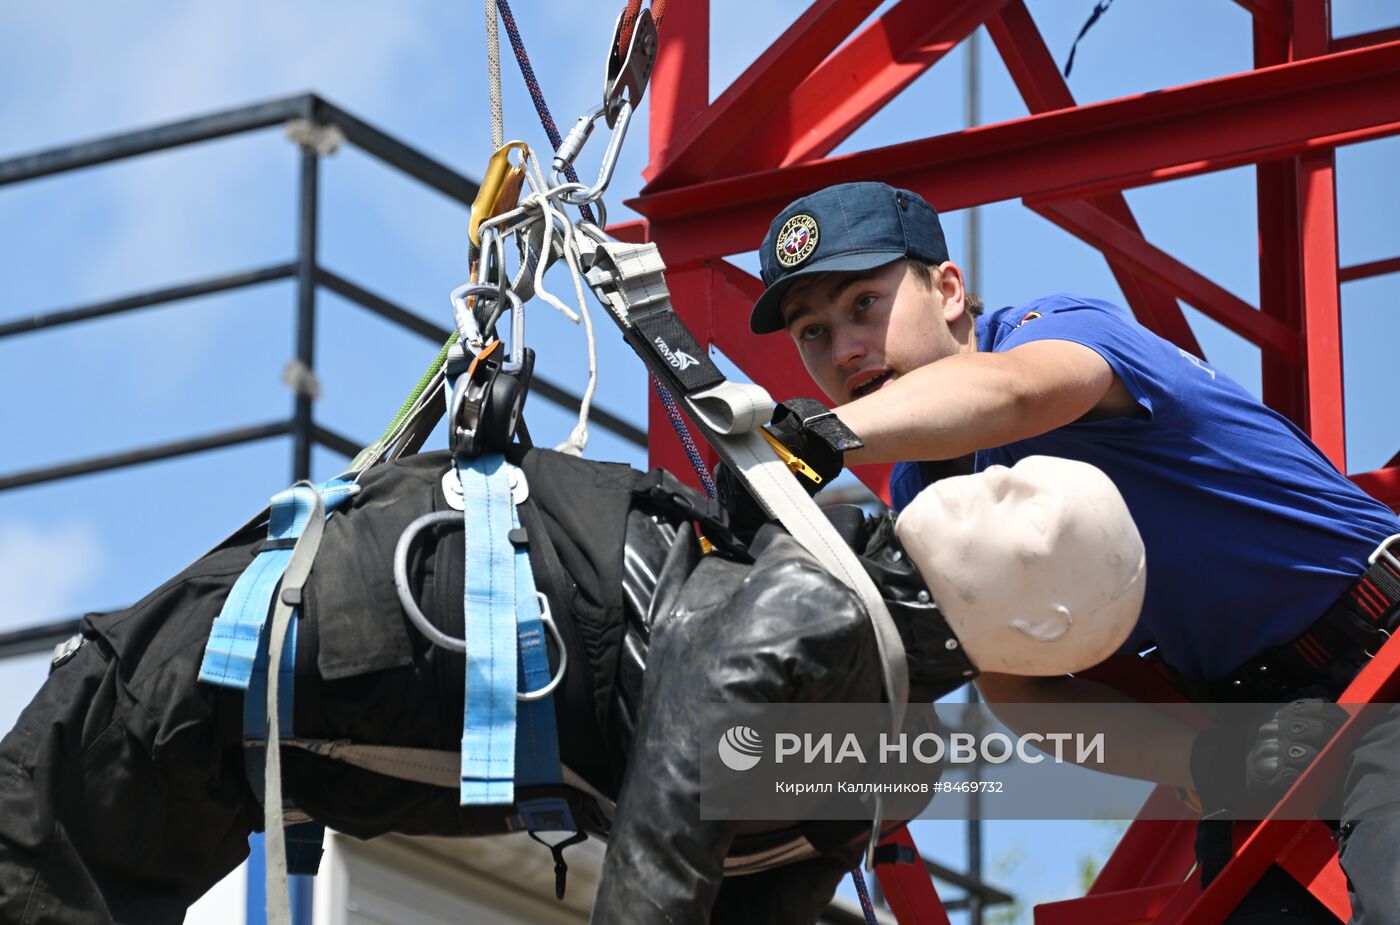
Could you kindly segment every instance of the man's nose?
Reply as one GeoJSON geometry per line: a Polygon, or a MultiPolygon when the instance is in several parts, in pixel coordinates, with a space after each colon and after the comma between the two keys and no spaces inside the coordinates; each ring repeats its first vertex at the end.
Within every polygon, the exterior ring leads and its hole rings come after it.
{"type": "Polygon", "coordinates": [[[838,329],[833,332],[832,341],[832,359],[835,366],[844,369],[858,363],[866,354],[867,350],[862,340],[847,329],[838,329]]]}

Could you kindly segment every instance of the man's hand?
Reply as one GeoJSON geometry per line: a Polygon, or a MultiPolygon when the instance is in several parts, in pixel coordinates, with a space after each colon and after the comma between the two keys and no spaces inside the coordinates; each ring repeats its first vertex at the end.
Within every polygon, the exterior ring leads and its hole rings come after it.
{"type": "Polygon", "coordinates": [[[1246,786],[1251,799],[1271,806],[1282,798],[1321,751],[1339,731],[1348,718],[1348,713],[1336,704],[1318,699],[1304,699],[1285,705],[1261,726],[1246,763],[1246,786]]]}
{"type": "Polygon", "coordinates": [[[777,404],[767,432],[810,469],[811,475],[798,471],[799,480],[812,495],[837,477],[843,469],[845,452],[863,447],[863,442],[833,412],[814,399],[794,398],[777,404]]]}
{"type": "MultiPolygon", "coordinates": [[[[845,452],[863,445],[858,437],[817,400],[795,397],[777,405],[765,433],[787,452],[780,454],[809,494],[814,495],[838,476],[844,468],[843,457],[845,452]]],[[[728,465],[722,462],[714,469],[717,499],[727,513],[731,527],[738,536],[747,539],[768,519],[766,512],[728,465]]]]}
{"type": "Polygon", "coordinates": [[[1234,816],[1253,814],[1260,817],[1279,801],[1344,724],[1349,714],[1336,704],[1316,699],[1305,699],[1284,705],[1252,729],[1235,726],[1216,726],[1198,733],[1191,752],[1192,777],[1204,816],[1224,813],[1234,816]]]}

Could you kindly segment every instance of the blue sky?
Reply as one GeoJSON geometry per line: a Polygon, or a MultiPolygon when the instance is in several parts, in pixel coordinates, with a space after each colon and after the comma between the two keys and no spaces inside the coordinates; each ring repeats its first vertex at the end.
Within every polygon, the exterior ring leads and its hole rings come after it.
{"type": "MultiPolygon", "coordinates": [[[[311,89],[460,171],[477,176],[490,153],[481,5],[437,2],[147,2],[7,4],[0,17],[0,158],[311,89]]],[[[0,189],[0,320],[288,259],[294,255],[296,152],[279,131],[269,131],[0,189]]],[[[278,284],[0,342],[0,474],[288,416],[292,399],[279,374],[293,350],[293,286],[278,284]]],[[[0,631],[134,601],[239,524],[289,478],[290,443],[274,441],[0,495],[0,631]]],[[[353,149],[323,160],[320,257],[325,266],[446,326],[448,290],[465,279],[465,211],[353,149]]],[[[1116,4],[1081,44],[1069,86],[1083,103],[1244,71],[1251,64],[1249,15],[1227,0],[1116,4]]],[[[426,342],[323,292],[319,298],[319,421],[360,441],[376,436],[435,350],[426,342]]],[[[1127,193],[1148,238],[1250,302],[1258,293],[1252,172],[1241,168],[1127,193]]],[[[981,271],[972,286],[992,305],[1011,304],[1058,290],[1121,299],[1101,256],[1011,201],[983,208],[981,271]]],[[[1400,279],[1392,276],[1343,286],[1350,468],[1360,472],[1382,465],[1400,446],[1400,427],[1381,405],[1397,334],[1400,279]]],[[[518,0],[515,11],[560,126],[596,103],[615,4],[518,0]]],[[[1342,149],[1338,177],[1342,263],[1400,255],[1400,187],[1394,178],[1400,139],[1342,149]]],[[[1069,895],[1080,855],[1100,854],[1108,841],[1101,826],[999,823],[988,827],[989,866],[1019,856],[1011,881],[1029,900],[1069,895]]],[[[841,147],[847,152],[963,127],[965,61],[959,48],[841,147]]],[[[712,0],[712,94],[718,92],[802,11],[804,4],[774,0],[712,0]]],[[[642,368],[599,313],[599,404],[640,423],[646,419],[642,368]]],[[[529,314],[529,337],[548,377],[581,390],[585,371],[582,332],[542,308],[529,314]]],[[[1258,351],[1187,308],[1209,361],[1258,392],[1258,351]]],[[[1088,0],[1042,0],[1029,5],[1056,59],[1062,61],[1093,4],[1088,0]]],[[[983,123],[1027,113],[983,31],[981,70],[983,123]]],[[[0,725],[7,727],[44,676],[43,657],[0,664],[0,725]]],[[[624,217],[646,158],[645,112],[634,126],[610,197],[614,218],[624,217]]],[[[513,63],[504,63],[507,135],[546,146],[513,63]]],[[[1400,3],[1334,2],[1337,35],[1400,23],[1400,3]]],[[[536,401],[529,414],[538,443],[563,439],[570,417],[536,401]]],[[[595,429],[589,455],[643,464],[635,450],[595,429]]],[[[961,835],[930,827],[924,850],[961,864],[961,835]]],[[[944,221],[955,260],[964,251],[964,220],[953,212],[944,221]]],[[[313,474],[333,475],[340,457],[320,451],[313,474]]]]}

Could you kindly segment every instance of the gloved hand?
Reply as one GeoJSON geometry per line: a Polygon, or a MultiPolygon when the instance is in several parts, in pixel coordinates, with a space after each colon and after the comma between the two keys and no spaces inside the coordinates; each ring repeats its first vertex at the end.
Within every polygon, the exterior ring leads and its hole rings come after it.
{"type": "Polygon", "coordinates": [[[1246,789],[1253,802],[1271,806],[1283,797],[1325,746],[1339,731],[1348,718],[1348,712],[1334,703],[1319,699],[1303,699],[1283,706],[1261,725],[1246,762],[1246,789]]]}
{"type": "MultiPolygon", "coordinates": [[[[810,494],[814,495],[838,476],[844,467],[844,453],[864,445],[830,410],[814,399],[795,398],[777,404],[766,432],[818,475],[816,480],[798,471],[796,478],[810,494]]],[[[731,528],[741,539],[747,539],[768,520],[768,515],[729,466],[721,461],[714,471],[717,499],[727,514],[731,528]]]]}
{"type": "Polygon", "coordinates": [[[844,452],[863,447],[863,443],[834,413],[816,400],[807,398],[793,398],[776,404],[767,432],[816,473],[820,482],[800,473],[799,480],[812,495],[836,478],[844,468],[844,452]]]}
{"type": "Polygon", "coordinates": [[[1278,802],[1346,721],[1348,713],[1336,704],[1316,699],[1304,699],[1282,706],[1256,725],[1226,725],[1204,730],[1194,739],[1190,762],[1194,788],[1199,798],[1203,817],[1224,814],[1236,817],[1260,817],[1278,802]]]}

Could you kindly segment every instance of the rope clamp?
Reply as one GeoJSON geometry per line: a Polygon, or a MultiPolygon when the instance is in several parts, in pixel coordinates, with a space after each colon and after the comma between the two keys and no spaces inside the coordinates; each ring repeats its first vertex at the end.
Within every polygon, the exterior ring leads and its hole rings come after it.
{"type": "Polygon", "coordinates": [[[609,128],[614,128],[624,101],[634,110],[638,107],[647,86],[657,55],[657,29],[650,9],[642,9],[635,21],[630,42],[625,56],[619,56],[619,52],[625,12],[618,17],[610,47],[603,98],[603,103],[609,128]]]}

